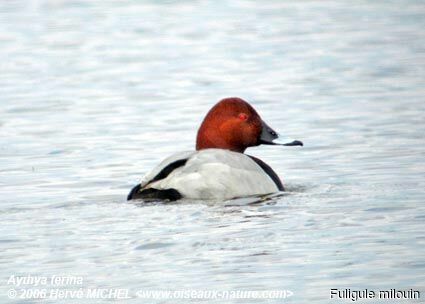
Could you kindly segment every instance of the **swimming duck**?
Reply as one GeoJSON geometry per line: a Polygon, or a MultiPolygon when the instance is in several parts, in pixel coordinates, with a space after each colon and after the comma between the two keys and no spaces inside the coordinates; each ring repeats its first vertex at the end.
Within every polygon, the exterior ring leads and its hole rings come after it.
{"type": "Polygon", "coordinates": [[[141,183],[135,186],[128,195],[127,200],[140,199],[149,200],[153,199],[168,200],[174,201],[182,198],[195,199],[230,199],[240,197],[273,193],[284,190],[281,180],[271,167],[261,160],[257,158],[243,153],[247,148],[263,144],[267,145],[302,146],[302,142],[297,140],[284,143],[277,142],[278,134],[264,122],[254,108],[247,102],[239,97],[224,98],[211,108],[204,119],[197,133],[196,151],[187,151],[174,154],[163,161],[142,179],[141,183]]]}

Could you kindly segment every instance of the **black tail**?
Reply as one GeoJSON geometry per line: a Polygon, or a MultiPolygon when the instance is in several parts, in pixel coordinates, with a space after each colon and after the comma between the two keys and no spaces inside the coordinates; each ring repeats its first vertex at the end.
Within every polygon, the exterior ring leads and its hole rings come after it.
{"type": "Polygon", "coordinates": [[[141,190],[141,186],[142,185],[138,184],[131,190],[127,197],[127,200],[142,199],[147,201],[152,200],[165,200],[174,201],[182,198],[181,194],[176,190],[172,188],[163,190],[160,190],[152,188],[141,190]]]}
{"type": "Polygon", "coordinates": [[[132,188],[132,189],[128,195],[127,198],[127,200],[137,199],[137,196],[141,188],[141,184],[139,184],[132,188]]]}

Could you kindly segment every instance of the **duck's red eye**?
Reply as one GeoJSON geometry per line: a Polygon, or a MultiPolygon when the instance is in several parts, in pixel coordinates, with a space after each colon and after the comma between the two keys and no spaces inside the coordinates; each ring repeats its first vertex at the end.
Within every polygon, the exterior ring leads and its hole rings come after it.
{"type": "Polygon", "coordinates": [[[238,116],[238,118],[242,120],[242,121],[246,121],[248,119],[248,115],[244,113],[240,113],[238,116]]]}

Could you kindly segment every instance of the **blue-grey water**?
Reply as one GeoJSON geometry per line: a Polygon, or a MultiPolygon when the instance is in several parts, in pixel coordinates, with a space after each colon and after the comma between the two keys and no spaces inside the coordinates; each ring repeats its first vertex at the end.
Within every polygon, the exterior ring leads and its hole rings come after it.
{"type": "MultiPolygon", "coordinates": [[[[419,1],[60,1],[0,1],[0,303],[24,301],[10,298],[10,276],[82,276],[83,284],[64,288],[127,288],[130,303],[197,303],[201,299],[141,299],[139,290],[287,290],[294,293],[285,299],[216,299],[224,303],[350,303],[330,298],[330,288],[418,290],[425,299],[425,2],[419,1]],[[193,149],[197,128],[211,105],[226,96],[239,96],[251,102],[268,124],[281,133],[303,141],[305,147],[255,147],[246,151],[266,161],[281,177],[288,190],[285,195],[252,205],[246,199],[224,202],[186,202],[143,206],[126,202],[127,192],[152,168],[171,153],[193,149]]],[[[83,303],[69,298],[46,302],[83,303]]],[[[111,302],[111,299],[98,299],[94,302],[111,302]]]]}

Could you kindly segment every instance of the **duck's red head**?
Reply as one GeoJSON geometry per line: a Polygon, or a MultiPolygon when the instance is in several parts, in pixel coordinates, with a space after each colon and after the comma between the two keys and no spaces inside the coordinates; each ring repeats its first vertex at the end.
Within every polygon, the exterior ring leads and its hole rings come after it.
{"type": "MultiPolygon", "coordinates": [[[[239,98],[233,97],[231,98],[226,98],[218,102],[207,114],[198,131],[197,138],[196,149],[199,150],[210,148],[215,148],[226,149],[237,152],[243,153],[246,148],[263,144],[275,145],[280,144],[273,141],[278,138],[277,133],[266,124],[260,117],[253,107],[249,103],[239,98]]],[[[301,141],[293,141],[282,145],[302,145],[301,141]]]]}

